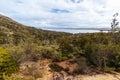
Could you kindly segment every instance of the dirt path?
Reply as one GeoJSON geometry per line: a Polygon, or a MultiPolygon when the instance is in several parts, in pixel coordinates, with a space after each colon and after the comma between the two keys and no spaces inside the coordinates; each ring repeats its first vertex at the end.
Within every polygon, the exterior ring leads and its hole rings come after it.
{"type": "MultiPolygon", "coordinates": [[[[69,78],[67,77],[72,78],[69,80],[120,80],[120,74],[110,74],[106,73],[104,74],[100,74],[91,76],[85,75],[79,75],[75,77],[71,76],[64,77],[64,80],[67,80],[69,78]]],[[[41,79],[38,80],[53,80],[53,74],[52,73],[50,74],[45,76],[41,79]]],[[[63,80],[63,79],[62,78],[62,80],[63,80]]]]}
{"type": "MultiPolygon", "coordinates": [[[[64,72],[56,73],[60,78],[59,80],[120,80],[120,73],[111,72],[113,73],[111,74],[106,73],[102,74],[92,75],[93,76],[86,75],[82,75],[74,76],[70,75],[63,71],[64,72]]],[[[43,77],[36,80],[54,80],[53,77],[54,76],[55,72],[54,73],[54,75],[53,72],[51,72],[49,66],[48,66],[50,63],[51,62],[47,60],[45,61],[44,59],[44,62],[41,61],[36,64],[36,66],[39,68],[37,69],[38,71],[43,73],[43,77]]],[[[30,63],[27,62],[27,64],[31,65],[30,64],[30,63]]]]}
{"type": "Polygon", "coordinates": [[[120,80],[120,74],[111,74],[105,73],[107,74],[101,74],[90,76],[80,75],[76,77],[76,80],[120,80]]]}

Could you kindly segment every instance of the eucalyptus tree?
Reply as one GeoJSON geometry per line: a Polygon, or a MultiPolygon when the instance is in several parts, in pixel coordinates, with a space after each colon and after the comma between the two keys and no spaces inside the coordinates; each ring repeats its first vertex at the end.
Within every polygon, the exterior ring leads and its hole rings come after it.
{"type": "Polygon", "coordinates": [[[117,13],[116,12],[113,16],[112,22],[111,25],[111,31],[114,32],[119,30],[119,23],[117,19],[117,18],[119,14],[117,13]]]}

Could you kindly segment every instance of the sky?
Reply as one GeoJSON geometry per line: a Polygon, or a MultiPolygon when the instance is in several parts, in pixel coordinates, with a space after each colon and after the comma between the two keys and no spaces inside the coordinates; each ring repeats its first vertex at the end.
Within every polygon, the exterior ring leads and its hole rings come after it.
{"type": "MultiPolygon", "coordinates": [[[[0,14],[2,14],[11,18],[21,23],[29,26],[33,26],[39,28],[48,27],[65,28],[92,28],[101,28],[110,27],[111,22],[113,17],[112,16],[113,14],[117,12],[120,13],[120,3],[119,5],[120,0],[0,0],[0,14]]],[[[120,20],[120,18],[118,15],[118,20],[120,20]]]]}

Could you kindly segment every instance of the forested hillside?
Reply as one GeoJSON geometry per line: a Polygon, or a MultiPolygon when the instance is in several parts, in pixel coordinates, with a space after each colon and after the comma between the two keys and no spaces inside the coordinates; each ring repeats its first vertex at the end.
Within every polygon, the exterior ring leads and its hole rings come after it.
{"type": "Polygon", "coordinates": [[[102,33],[104,32],[96,33],[76,34],[65,33],[61,32],[49,31],[23,25],[9,18],[2,15],[0,15],[0,78],[4,80],[18,80],[19,77],[19,80],[35,80],[44,76],[41,71],[37,70],[37,67],[32,67],[27,65],[26,72],[24,69],[21,73],[20,68],[21,64],[32,61],[33,62],[38,63],[38,61],[42,61],[46,59],[50,61],[49,66],[51,70],[49,71],[54,72],[59,72],[63,71],[67,73],[72,75],[85,74],[91,74],[96,73],[94,74],[105,72],[117,71],[118,73],[120,70],[120,32],[114,32],[102,33]],[[21,74],[25,77],[21,78],[21,76],[15,76],[17,77],[12,76],[15,74],[21,74]],[[71,68],[68,64],[60,65],[65,62],[66,62],[70,64],[72,66],[76,66],[71,68]],[[26,77],[29,77],[29,79],[27,78],[26,77]]]}

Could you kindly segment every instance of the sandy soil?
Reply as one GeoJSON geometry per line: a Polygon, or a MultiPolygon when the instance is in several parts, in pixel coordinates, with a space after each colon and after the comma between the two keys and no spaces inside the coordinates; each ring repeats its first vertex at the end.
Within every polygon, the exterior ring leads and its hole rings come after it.
{"type": "Polygon", "coordinates": [[[120,74],[116,73],[118,74],[112,74],[104,73],[106,74],[101,74],[90,76],[85,75],[87,76],[84,75],[80,75],[76,77],[76,80],[120,80],[120,74]]]}
{"type": "MultiPolygon", "coordinates": [[[[54,74],[57,74],[59,76],[60,76],[61,79],[59,80],[120,80],[120,73],[113,72],[112,74],[107,73],[94,75],[91,76],[87,75],[81,75],[75,76],[69,75],[65,72],[64,71],[60,73],[54,73],[53,75],[53,72],[51,72],[49,66],[47,66],[51,63],[50,62],[49,60],[45,60],[43,61],[37,62],[37,64],[34,63],[35,65],[38,69],[37,70],[43,73],[43,77],[36,80],[55,80],[53,79],[54,74]]],[[[68,64],[68,63],[64,62],[60,63],[59,65],[63,65],[63,67],[69,67],[62,64],[68,64]]],[[[70,67],[70,68],[73,67],[74,68],[73,64],[71,67],[71,65],[70,63],[69,65],[70,67]]],[[[24,65],[22,68],[23,70],[25,66],[25,62],[24,65]]],[[[27,64],[31,65],[30,64],[30,63],[27,62],[27,64]]]]}
{"type": "MultiPolygon", "coordinates": [[[[120,80],[120,74],[116,73],[118,74],[110,74],[107,73],[103,74],[99,74],[90,76],[86,75],[82,75],[74,76],[76,77],[69,79],[72,80],[120,80]]],[[[44,76],[45,77],[37,80],[55,80],[52,78],[52,74],[51,74],[44,76]]],[[[61,80],[67,80],[69,78],[65,77],[65,78],[61,80]]],[[[67,76],[70,77],[74,77],[72,76],[67,76]]]]}

